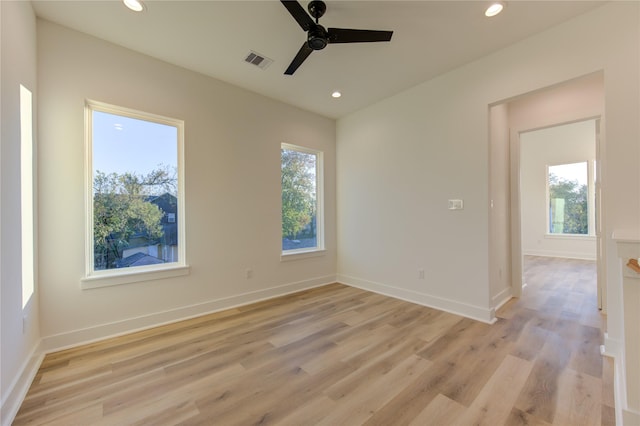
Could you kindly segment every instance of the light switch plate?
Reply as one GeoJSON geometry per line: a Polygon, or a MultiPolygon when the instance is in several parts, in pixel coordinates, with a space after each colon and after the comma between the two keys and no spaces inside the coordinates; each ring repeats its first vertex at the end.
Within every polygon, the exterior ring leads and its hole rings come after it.
{"type": "Polygon", "coordinates": [[[452,199],[448,200],[448,209],[451,210],[459,210],[463,209],[463,200],[459,199],[452,199]]]}

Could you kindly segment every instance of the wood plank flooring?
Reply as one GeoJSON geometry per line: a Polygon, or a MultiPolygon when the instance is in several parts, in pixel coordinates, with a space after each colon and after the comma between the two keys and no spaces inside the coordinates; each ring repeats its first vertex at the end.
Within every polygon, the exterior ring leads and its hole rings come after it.
{"type": "Polygon", "coordinates": [[[490,325],[339,284],[331,285],[47,355],[16,418],[13,425],[333,425],[614,425],[612,364],[599,355],[603,320],[596,306],[595,269],[593,262],[535,257],[527,257],[525,264],[526,288],[522,299],[511,301],[498,311],[499,322],[490,325]]]}

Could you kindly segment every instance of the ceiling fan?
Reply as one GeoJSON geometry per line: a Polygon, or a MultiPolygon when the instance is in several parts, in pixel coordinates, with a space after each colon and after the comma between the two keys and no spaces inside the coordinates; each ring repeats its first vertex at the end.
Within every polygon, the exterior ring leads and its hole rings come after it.
{"type": "Polygon", "coordinates": [[[309,2],[308,7],[309,13],[308,15],[298,1],[294,0],[281,0],[282,3],[301,27],[307,34],[307,41],[305,41],[295,57],[285,72],[284,75],[292,75],[298,68],[314,50],[323,50],[328,44],[339,43],[384,42],[390,41],[394,31],[385,31],[331,28],[326,29],[318,23],[319,18],[323,16],[326,10],[326,4],[320,0],[314,0],[309,2]]]}

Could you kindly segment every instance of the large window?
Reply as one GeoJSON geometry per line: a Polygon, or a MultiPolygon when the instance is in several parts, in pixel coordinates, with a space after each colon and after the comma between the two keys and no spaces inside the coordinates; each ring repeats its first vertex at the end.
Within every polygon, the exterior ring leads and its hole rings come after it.
{"type": "Polygon", "coordinates": [[[291,254],[315,251],[324,249],[323,233],[322,178],[322,153],[293,145],[281,144],[281,176],[282,216],[282,254],[291,254]]]}
{"type": "Polygon", "coordinates": [[[590,209],[589,195],[590,191],[588,167],[588,162],[578,162],[580,163],[562,164],[548,167],[548,201],[549,222],[548,233],[555,234],[589,235],[590,231],[589,221],[590,209]]]}
{"type": "Polygon", "coordinates": [[[183,121],[140,112],[95,102],[87,102],[88,210],[88,235],[87,248],[88,278],[169,269],[185,265],[184,219],[182,151],[183,121]]]}

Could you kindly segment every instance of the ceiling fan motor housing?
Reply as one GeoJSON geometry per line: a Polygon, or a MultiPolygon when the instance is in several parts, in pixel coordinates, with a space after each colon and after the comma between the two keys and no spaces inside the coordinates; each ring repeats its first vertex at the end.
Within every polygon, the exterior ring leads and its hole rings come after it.
{"type": "Polygon", "coordinates": [[[321,25],[317,25],[311,28],[308,32],[308,44],[311,49],[316,50],[322,50],[327,46],[328,42],[328,36],[327,31],[321,25]]]}

